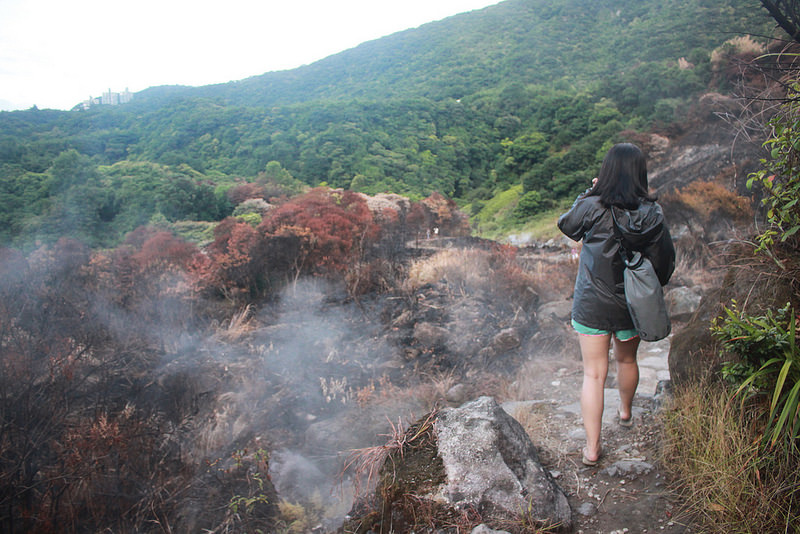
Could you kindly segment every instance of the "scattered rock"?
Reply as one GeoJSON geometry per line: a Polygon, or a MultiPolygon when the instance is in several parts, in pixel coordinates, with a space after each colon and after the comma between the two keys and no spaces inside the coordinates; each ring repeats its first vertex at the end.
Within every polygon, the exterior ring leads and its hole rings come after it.
{"type": "Polygon", "coordinates": [[[449,388],[445,395],[445,400],[449,403],[453,405],[460,405],[468,400],[469,392],[468,388],[464,383],[460,383],[449,388]]]}
{"type": "MultiPolygon", "coordinates": [[[[553,323],[562,324],[570,320],[572,308],[572,300],[559,300],[543,304],[537,311],[537,317],[541,325],[553,323]]],[[[541,329],[545,329],[543,325],[541,329]]]]}
{"type": "Polygon", "coordinates": [[[672,382],[669,380],[662,380],[657,383],[655,394],[653,398],[653,410],[657,411],[670,402],[672,398],[673,394],[672,382]]]}
{"type": "Polygon", "coordinates": [[[499,353],[503,353],[508,352],[517,348],[521,345],[521,339],[519,334],[514,328],[509,328],[502,330],[494,336],[491,343],[492,347],[499,353]]]}
{"type": "Polygon", "coordinates": [[[697,290],[687,287],[677,287],[668,291],[665,295],[665,301],[671,318],[675,321],[686,321],[692,316],[699,306],[703,295],[697,290]]]}
{"type": "Polygon", "coordinates": [[[422,323],[417,323],[414,327],[413,337],[415,342],[422,347],[433,348],[440,346],[446,343],[448,336],[448,330],[430,323],[422,323]]]}
{"type": "Polygon", "coordinates": [[[584,502],[577,508],[577,512],[581,515],[585,517],[589,517],[595,514],[597,509],[593,503],[588,502],[584,502]]]}
{"type": "Polygon", "coordinates": [[[496,530],[492,529],[484,524],[480,524],[471,531],[471,534],[510,534],[506,531],[502,530],[496,530]]]}
{"type": "Polygon", "coordinates": [[[630,478],[648,473],[654,469],[653,464],[642,460],[621,460],[616,462],[602,471],[608,475],[614,477],[628,477],[630,478]]]}

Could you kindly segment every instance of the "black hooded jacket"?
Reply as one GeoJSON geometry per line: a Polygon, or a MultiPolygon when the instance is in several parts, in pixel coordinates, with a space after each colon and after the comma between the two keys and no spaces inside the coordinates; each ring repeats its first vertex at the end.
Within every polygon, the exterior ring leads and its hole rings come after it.
{"type": "MultiPolygon", "coordinates": [[[[599,197],[581,195],[570,210],[559,218],[558,226],[562,232],[575,241],[583,241],[573,298],[572,317],[576,322],[591,328],[612,331],[634,329],[625,301],[623,277],[624,265],[619,253],[619,244],[614,231],[611,209],[603,206],[599,197]]],[[[614,207],[614,214],[627,250],[640,251],[651,261],[662,285],[666,285],[674,271],[675,263],[675,250],[660,206],[655,202],[643,200],[637,209],[630,210],[614,207]]]]}

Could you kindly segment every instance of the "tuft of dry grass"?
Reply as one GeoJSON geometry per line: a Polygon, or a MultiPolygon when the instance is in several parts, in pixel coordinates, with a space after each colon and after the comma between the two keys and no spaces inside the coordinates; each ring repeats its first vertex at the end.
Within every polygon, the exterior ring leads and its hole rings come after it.
{"type": "Polygon", "coordinates": [[[406,429],[401,420],[395,425],[390,419],[389,422],[392,431],[387,435],[388,441],[383,445],[350,450],[350,454],[344,464],[341,475],[343,477],[345,472],[353,470],[356,495],[362,495],[377,483],[382,471],[387,468],[386,463],[395,454],[403,458],[405,448],[416,445],[421,441],[431,438],[438,411],[434,410],[415,424],[406,429]]]}
{"type": "Polygon", "coordinates": [[[766,45],[755,40],[751,37],[747,35],[745,36],[738,36],[728,40],[712,52],[711,59],[712,65],[717,65],[723,61],[726,55],[732,54],[756,56],[763,54],[767,49],[766,45]]]}
{"type": "Polygon", "coordinates": [[[256,326],[254,323],[250,303],[233,314],[230,319],[227,325],[220,325],[215,332],[216,337],[221,340],[229,342],[240,341],[255,330],[256,326]]]}
{"type": "Polygon", "coordinates": [[[662,462],[674,478],[675,489],[683,499],[685,516],[700,525],[704,532],[716,533],[739,532],[796,532],[794,525],[800,524],[800,459],[783,451],[764,451],[759,449],[760,434],[763,430],[727,389],[719,385],[697,384],[677,390],[672,406],[664,412],[662,462]]]}
{"type": "Polygon", "coordinates": [[[428,410],[435,410],[440,406],[445,404],[448,391],[459,382],[454,370],[450,370],[434,371],[425,375],[423,381],[409,391],[405,391],[401,394],[404,396],[412,395],[421,402],[422,406],[428,410]]]}

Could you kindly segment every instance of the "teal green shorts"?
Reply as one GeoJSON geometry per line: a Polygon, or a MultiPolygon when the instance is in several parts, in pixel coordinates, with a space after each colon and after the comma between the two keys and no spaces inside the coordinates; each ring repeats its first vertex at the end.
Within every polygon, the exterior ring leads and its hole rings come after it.
{"type": "MultiPolygon", "coordinates": [[[[579,334],[592,336],[607,335],[612,333],[611,331],[592,328],[583,325],[577,322],[573,319],[571,322],[572,326],[579,334]]],[[[615,336],[621,341],[628,341],[638,336],[638,331],[634,329],[630,329],[628,330],[621,330],[613,332],[615,336]]]]}

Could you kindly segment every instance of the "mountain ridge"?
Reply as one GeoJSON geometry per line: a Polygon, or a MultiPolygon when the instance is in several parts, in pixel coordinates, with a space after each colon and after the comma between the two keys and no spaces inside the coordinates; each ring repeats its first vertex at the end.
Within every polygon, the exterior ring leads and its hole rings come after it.
{"type": "MultiPolygon", "coordinates": [[[[519,81],[526,83],[548,83],[552,71],[578,64],[577,58],[591,64],[590,57],[600,51],[614,48],[616,57],[574,78],[579,85],[590,83],[590,78],[615,69],[625,62],[636,63],[636,50],[615,42],[605,43],[605,36],[616,33],[619,42],[629,31],[647,44],[646,49],[657,53],[642,60],[677,60],[698,46],[708,46],[709,37],[682,27],[680,43],[663,38],[684,24],[671,22],[680,11],[693,5],[700,9],[694,21],[703,21],[700,27],[726,24],[724,32],[732,34],[746,33],[753,21],[769,22],[769,14],[756,2],[733,2],[724,10],[701,1],[641,2],[631,0],[590,2],[585,0],[571,0],[555,4],[541,0],[506,0],[482,9],[459,14],[372,40],[295,69],[269,72],[226,83],[187,88],[186,95],[220,100],[229,105],[275,106],[334,98],[384,98],[415,96],[435,99],[461,98],[485,89],[485,79],[498,84],[519,81]],[[427,87],[429,80],[420,77],[426,69],[441,70],[442,66],[452,67],[445,75],[433,78],[434,88],[427,87]],[[501,61],[505,53],[505,66],[492,77],[490,60],[501,61]],[[662,23],[651,29],[646,22],[662,18],[662,23]],[[539,44],[543,53],[523,47],[532,44],[539,44]],[[415,58],[416,69],[409,69],[408,58],[415,58]],[[527,32],[518,24],[523,20],[531,26],[527,32]],[[253,90],[265,91],[260,96],[247,96],[253,90]],[[569,42],[576,34],[586,41],[569,42]],[[738,21],[738,28],[727,26],[732,21],[738,21]],[[653,39],[667,46],[652,46],[653,39]],[[758,8],[757,16],[747,11],[758,8]]],[[[572,77],[567,71],[562,77],[568,79],[572,77]]],[[[718,42],[725,40],[720,32],[718,42]]]]}

